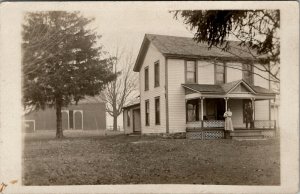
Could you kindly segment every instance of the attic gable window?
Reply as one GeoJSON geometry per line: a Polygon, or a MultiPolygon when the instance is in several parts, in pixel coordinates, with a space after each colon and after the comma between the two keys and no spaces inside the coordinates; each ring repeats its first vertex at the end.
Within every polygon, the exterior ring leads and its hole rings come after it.
{"type": "Polygon", "coordinates": [[[185,70],[186,76],[185,74],[186,79],[186,83],[197,83],[196,70],[196,62],[194,61],[186,61],[185,70]]]}

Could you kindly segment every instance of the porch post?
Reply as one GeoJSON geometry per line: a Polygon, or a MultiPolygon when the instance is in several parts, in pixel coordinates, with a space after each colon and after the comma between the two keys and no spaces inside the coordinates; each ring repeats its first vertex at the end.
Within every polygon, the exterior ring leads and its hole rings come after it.
{"type": "Polygon", "coordinates": [[[200,119],[201,127],[202,129],[203,127],[203,103],[204,97],[202,97],[200,98],[201,104],[201,119],[200,117],[201,121],[200,119]]]}
{"type": "Polygon", "coordinates": [[[200,98],[201,102],[201,123],[203,120],[203,102],[204,98],[202,97],[200,98]]]}
{"type": "Polygon", "coordinates": [[[253,128],[255,128],[254,124],[255,124],[254,120],[255,122],[255,98],[251,98],[252,106],[253,112],[253,116],[252,114],[253,118],[253,128]]]}
{"type": "Polygon", "coordinates": [[[225,99],[225,112],[226,112],[228,108],[228,104],[227,103],[229,98],[227,97],[223,98],[225,99]]]}

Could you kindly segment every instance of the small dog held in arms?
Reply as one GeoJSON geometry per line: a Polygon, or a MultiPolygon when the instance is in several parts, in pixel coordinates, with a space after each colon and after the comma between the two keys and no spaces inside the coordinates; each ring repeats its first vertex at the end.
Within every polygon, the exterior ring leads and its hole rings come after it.
{"type": "MultiPolygon", "coordinates": [[[[0,194],[2,194],[5,189],[8,185],[2,182],[0,186],[0,194]]],[[[18,182],[17,180],[13,180],[8,183],[13,184],[14,184],[18,182]]]]}
{"type": "Polygon", "coordinates": [[[7,185],[2,182],[0,186],[0,193],[2,193],[7,186],[7,185]]]}

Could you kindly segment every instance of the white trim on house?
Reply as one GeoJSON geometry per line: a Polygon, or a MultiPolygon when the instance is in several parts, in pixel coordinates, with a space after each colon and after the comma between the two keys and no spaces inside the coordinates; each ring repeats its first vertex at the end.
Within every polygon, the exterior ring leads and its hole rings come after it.
{"type": "Polygon", "coordinates": [[[252,98],[256,100],[265,100],[274,99],[274,97],[272,96],[257,95],[241,93],[236,94],[218,95],[204,94],[198,93],[195,93],[191,94],[187,94],[185,95],[185,99],[190,100],[190,99],[194,99],[203,97],[208,98],[222,98],[245,99],[252,99],[252,98]]]}
{"type": "Polygon", "coordinates": [[[247,86],[245,87],[253,93],[254,94],[258,94],[246,83],[248,82],[245,82],[242,80],[240,81],[225,94],[227,94],[231,93],[231,92],[235,90],[233,89],[236,89],[239,85],[243,84],[245,86],[247,86]]]}

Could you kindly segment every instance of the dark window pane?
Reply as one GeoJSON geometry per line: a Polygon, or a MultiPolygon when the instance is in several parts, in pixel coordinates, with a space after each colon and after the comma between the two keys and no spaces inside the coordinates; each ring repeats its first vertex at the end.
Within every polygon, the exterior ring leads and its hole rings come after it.
{"type": "Polygon", "coordinates": [[[156,124],[160,124],[160,102],[159,98],[156,98],[155,101],[155,122],[156,124]]]}
{"type": "Polygon", "coordinates": [[[149,90],[149,72],[148,68],[145,68],[145,90],[149,90]]]}
{"type": "Polygon", "coordinates": [[[195,71],[195,61],[187,61],[187,71],[195,71]]]}
{"type": "Polygon", "coordinates": [[[145,122],[146,126],[149,126],[149,101],[146,101],[145,104],[145,122]]]}
{"type": "Polygon", "coordinates": [[[189,83],[195,83],[195,73],[193,72],[187,72],[186,79],[188,84],[189,83]]]}
{"type": "Polygon", "coordinates": [[[252,65],[250,64],[243,64],[243,79],[247,82],[251,84],[253,83],[253,78],[252,65]]]}
{"type": "Polygon", "coordinates": [[[127,110],[127,126],[130,126],[130,110],[127,110]]]}
{"type": "Polygon", "coordinates": [[[69,110],[69,123],[70,129],[73,129],[74,128],[73,123],[74,123],[73,114],[73,110],[69,110]]]}
{"type": "Polygon", "coordinates": [[[216,67],[216,72],[219,73],[224,73],[224,69],[225,69],[223,64],[217,64],[216,67]]]}
{"type": "Polygon", "coordinates": [[[155,65],[155,87],[158,87],[159,85],[159,62],[156,62],[155,65]]]}
{"type": "Polygon", "coordinates": [[[224,80],[225,77],[223,73],[217,73],[216,76],[216,84],[221,84],[225,83],[225,78],[224,80]]]}

